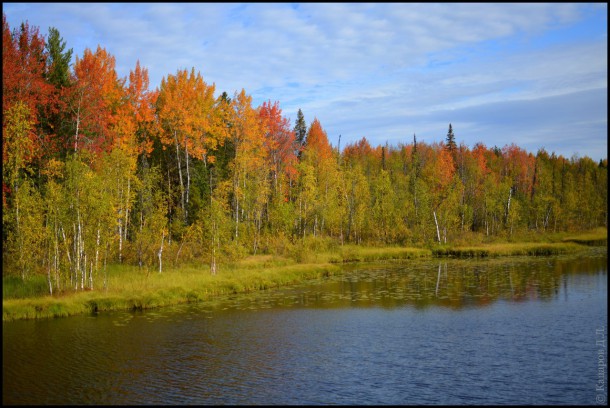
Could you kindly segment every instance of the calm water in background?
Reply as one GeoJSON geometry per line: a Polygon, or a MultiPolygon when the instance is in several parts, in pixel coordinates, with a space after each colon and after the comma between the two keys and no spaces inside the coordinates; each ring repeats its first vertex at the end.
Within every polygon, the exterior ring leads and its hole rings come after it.
{"type": "Polygon", "coordinates": [[[582,257],[506,258],[486,261],[464,260],[421,261],[349,266],[345,274],[289,288],[227,298],[213,302],[134,313],[121,312],[47,320],[3,322],[3,404],[596,404],[598,373],[599,330],[607,330],[607,249],[603,248],[582,257]]]}

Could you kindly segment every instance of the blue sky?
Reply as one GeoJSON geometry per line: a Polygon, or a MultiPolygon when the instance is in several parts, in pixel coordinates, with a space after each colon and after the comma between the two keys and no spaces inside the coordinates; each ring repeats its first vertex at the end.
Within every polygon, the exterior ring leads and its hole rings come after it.
{"type": "Polygon", "coordinates": [[[330,141],[335,147],[341,134],[341,147],[366,137],[372,145],[411,143],[415,133],[418,141],[429,143],[444,141],[451,122],[457,141],[472,148],[476,142],[501,147],[512,142],[535,154],[541,147],[566,157],[588,156],[597,161],[607,157],[608,134],[607,113],[608,43],[607,4],[603,3],[419,3],[8,3],[2,5],[11,29],[26,20],[47,36],[49,27],[56,27],[75,55],[82,57],[85,48],[96,49],[98,43],[115,57],[118,76],[126,77],[138,61],[149,70],[151,89],[159,86],[163,77],[185,68],[198,70],[208,84],[215,84],[217,96],[225,90],[230,96],[244,88],[256,107],[266,101],[277,102],[293,125],[300,107],[308,124],[316,117],[327,132],[330,141]]]}

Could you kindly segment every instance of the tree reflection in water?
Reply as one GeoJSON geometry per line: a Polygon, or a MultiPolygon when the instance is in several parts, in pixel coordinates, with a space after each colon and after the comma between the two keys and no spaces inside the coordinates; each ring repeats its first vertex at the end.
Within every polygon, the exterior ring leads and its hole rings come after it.
{"type": "Polygon", "coordinates": [[[255,308],[259,305],[288,306],[302,306],[322,308],[374,306],[388,308],[407,306],[424,308],[432,305],[457,309],[467,307],[481,307],[500,300],[515,302],[534,300],[550,301],[563,294],[567,296],[568,278],[573,275],[607,273],[607,255],[605,250],[578,259],[578,262],[564,262],[562,256],[501,258],[480,260],[446,259],[431,261],[411,261],[400,264],[393,263],[362,265],[346,265],[346,273],[286,289],[236,297],[237,307],[255,308]]]}

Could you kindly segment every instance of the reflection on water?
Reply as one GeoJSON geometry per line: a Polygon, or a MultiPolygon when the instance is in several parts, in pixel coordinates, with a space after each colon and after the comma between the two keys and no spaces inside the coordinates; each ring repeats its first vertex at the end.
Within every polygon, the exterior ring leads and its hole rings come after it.
{"type": "Polygon", "coordinates": [[[477,404],[594,404],[598,368],[595,330],[607,329],[607,253],[605,247],[582,257],[573,256],[476,260],[410,261],[402,264],[348,265],[345,274],[287,288],[225,298],[210,302],[139,312],[120,312],[51,320],[10,322],[3,323],[3,404],[477,404]]]}
{"type": "Polygon", "coordinates": [[[246,310],[298,306],[325,308],[353,306],[358,307],[376,306],[390,308],[408,305],[420,308],[439,306],[457,309],[468,307],[481,307],[499,300],[514,301],[541,300],[553,300],[561,294],[567,296],[568,277],[577,274],[597,275],[607,270],[607,255],[605,249],[601,249],[575,261],[571,256],[544,257],[538,258],[524,257],[504,258],[485,260],[468,260],[410,261],[404,264],[394,263],[346,266],[347,273],[284,289],[230,296],[216,301],[200,305],[201,310],[219,309],[224,310],[231,308],[246,310]]]}

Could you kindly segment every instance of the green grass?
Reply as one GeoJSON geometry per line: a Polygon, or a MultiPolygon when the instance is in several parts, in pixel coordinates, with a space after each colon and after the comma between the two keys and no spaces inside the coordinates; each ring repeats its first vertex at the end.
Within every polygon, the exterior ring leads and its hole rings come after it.
{"type": "Polygon", "coordinates": [[[169,269],[162,273],[154,272],[148,274],[136,267],[120,265],[109,266],[107,289],[101,287],[102,278],[98,277],[98,289],[91,291],[67,292],[58,296],[39,296],[31,298],[17,298],[3,299],[3,321],[21,319],[61,317],[86,313],[121,310],[139,310],[156,308],[184,303],[205,301],[223,295],[243,293],[274,288],[331,275],[339,271],[339,266],[330,264],[309,265],[301,264],[282,265],[287,261],[278,261],[276,265],[256,257],[250,257],[244,261],[244,267],[240,267],[239,263],[229,266],[221,267],[217,275],[211,276],[208,265],[193,266],[169,269]]]}
{"type": "Polygon", "coordinates": [[[25,298],[43,296],[47,294],[49,290],[46,277],[42,275],[37,275],[27,279],[25,282],[20,277],[12,276],[3,277],[2,285],[3,293],[3,299],[12,298],[25,298]]]}

